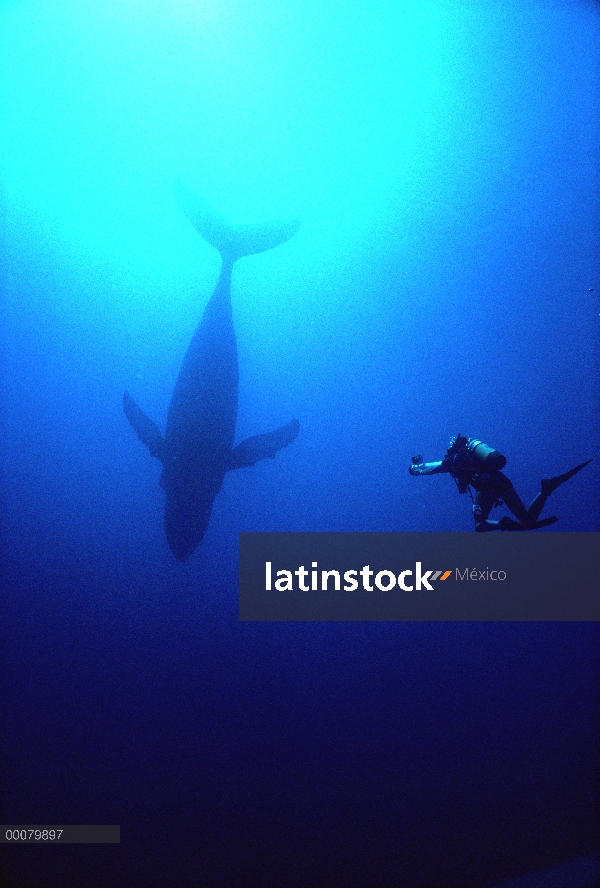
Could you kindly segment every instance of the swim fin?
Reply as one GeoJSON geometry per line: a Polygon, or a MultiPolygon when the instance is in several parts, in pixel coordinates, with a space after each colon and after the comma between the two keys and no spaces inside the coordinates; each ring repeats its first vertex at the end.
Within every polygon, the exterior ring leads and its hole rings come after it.
{"type": "Polygon", "coordinates": [[[558,516],[551,516],[547,518],[539,520],[530,525],[525,525],[518,522],[507,516],[503,516],[499,523],[502,531],[524,531],[533,530],[556,523],[558,520],[558,516]]]}
{"type": "Polygon", "coordinates": [[[541,482],[541,491],[543,495],[548,496],[562,484],[567,481],[582,469],[589,464],[592,460],[590,459],[567,472],[561,475],[548,479],[543,479],[541,482]]]}

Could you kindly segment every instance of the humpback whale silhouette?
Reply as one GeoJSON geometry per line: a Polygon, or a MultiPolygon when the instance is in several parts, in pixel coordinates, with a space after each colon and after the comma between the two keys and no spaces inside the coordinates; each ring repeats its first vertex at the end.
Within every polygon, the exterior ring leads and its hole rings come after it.
{"type": "Polygon", "coordinates": [[[230,287],[233,264],[241,257],[265,251],[285,242],[297,232],[300,223],[292,222],[234,228],[210,210],[196,195],[177,182],[174,187],[175,197],[184,214],[204,239],[220,252],[222,265],[218,282],[185,354],[171,399],[165,435],[125,391],[123,402],[126,417],[140,439],[163,465],[160,483],[166,494],[164,526],[168,544],[176,559],[183,562],[196,550],[207,529],[213,502],[228,470],[250,466],[267,457],[274,458],[278,451],[293,442],[301,427],[296,419],[273,431],[251,437],[233,447],[238,405],[238,358],[232,315],[230,287]]]}

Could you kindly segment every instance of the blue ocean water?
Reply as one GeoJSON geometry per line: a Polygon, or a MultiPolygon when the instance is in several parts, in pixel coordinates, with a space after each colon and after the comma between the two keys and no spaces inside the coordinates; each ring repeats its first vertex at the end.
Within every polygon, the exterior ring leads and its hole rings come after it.
{"type": "Polygon", "coordinates": [[[541,480],[591,458],[595,461],[551,498],[560,522],[543,532],[600,530],[598,355],[600,313],[598,267],[598,7],[588,2],[332,2],[249,0],[83,2],[12,1],[0,8],[3,335],[2,340],[2,823],[121,824],[121,845],[6,848],[0,862],[10,888],[279,886],[477,888],[593,852],[598,819],[598,627],[594,624],[239,624],[237,617],[237,547],[239,531],[471,531],[471,507],[448,477],[410,478],[411,455],[440,460],[453,433],[477,436],[507,455],[506,473],[527,503],[541,480]],[[121,402],[125,389],[162,428],[183,354],[218,278],[219,258],[180,214],[171,192],[178,177],[235,223],[299,217],[302,228],[286,245],[236,263],[231,291],[241,373],[237,441],[299,418],[301,435],[275,459],[227,475],[203,543],[187,563],[175,563],[164,538],[160,470],[124,419],[121,402]]]}

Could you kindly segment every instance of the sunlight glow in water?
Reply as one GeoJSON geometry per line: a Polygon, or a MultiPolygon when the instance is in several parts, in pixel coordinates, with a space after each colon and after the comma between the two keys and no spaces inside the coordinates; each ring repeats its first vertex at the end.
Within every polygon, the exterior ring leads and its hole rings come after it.
{"type": "Polygon", "coordinates": [[[171,180],[180,175],[235,221],[285,215],[310,220],[314,248],[326,229],[334,242],[369,224],[395,190],[411,182],[445,136],[436,123],[446,94],[447,65],[464,38],[462,22],[442,7],[424,13],[419,4],[408,4],[399,11],[394,4],[376,4],[368,12],[339,3],[323,7],[308,3],[298,10],[276,3],[108,3],[110,4],[22,2],[4,14],[2,33],[5,102],[4,165],[11,200],[41,226],[85,250],[112,256],[114,262],[147,270],[173,261],[180,235],[170,194],[171,180]]]}

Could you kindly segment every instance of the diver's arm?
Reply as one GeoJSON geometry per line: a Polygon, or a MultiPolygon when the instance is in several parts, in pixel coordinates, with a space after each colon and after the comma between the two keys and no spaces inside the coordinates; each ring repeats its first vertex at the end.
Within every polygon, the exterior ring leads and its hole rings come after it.
{"type": "Polygon", "coordinates": [[[444,465],[444,461],[440,461],[436,462],[426,463],[422,462],[416,463],[413,462],[409,468],[409,473],[414,476],[423,475],[428,475],[446,472],[449,470],[444,465]]]}

